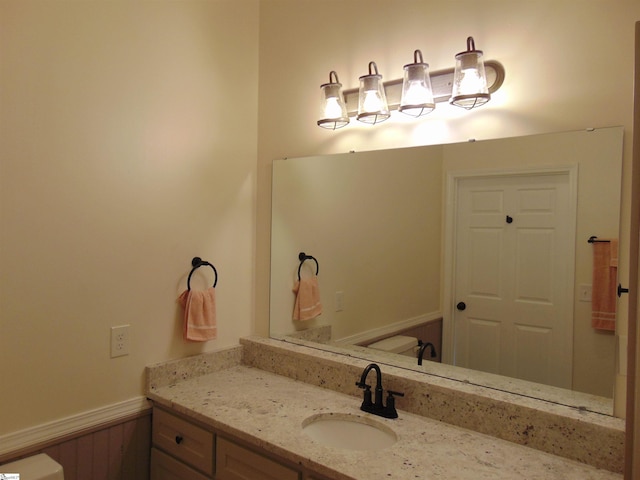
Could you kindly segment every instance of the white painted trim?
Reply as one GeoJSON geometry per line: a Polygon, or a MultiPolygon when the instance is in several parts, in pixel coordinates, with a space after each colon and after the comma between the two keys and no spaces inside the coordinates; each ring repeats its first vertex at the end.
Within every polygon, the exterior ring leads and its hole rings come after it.
{"type": "Polygon", "coordinates": [[[139,396],[124,401],[87,411],[15,432],[0,436],[0,455],[1,455],[46,442],[68,435],[122,419],[135,414],[141,413],[151,407],[145,396],[139,396]]]}
{"type": "Polygon", "coordinates": [[[418,316],[366,331],[336,340],[333,342],[337,345],[350,345],[363,343],[382,336],[386,336],[397,332],[401,330],[417,326],[427,322],[439,319],[442,317],[442,312],[437,311],[418,316]]]}

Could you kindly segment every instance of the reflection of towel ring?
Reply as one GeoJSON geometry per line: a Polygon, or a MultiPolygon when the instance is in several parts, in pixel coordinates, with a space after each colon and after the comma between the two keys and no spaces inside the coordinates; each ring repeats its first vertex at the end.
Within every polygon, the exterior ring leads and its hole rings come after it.
{"type": "Polygon", "coordinates": [[[217,271],[214,265],[206,261],[204,261],[199,257],[194,257],[191,262],[193,267],[188,277],[187,287],[189,291],[191,290],[190,285],[190,281],[191,277],[196,269],[202,266],[210,266],[213,270],[215,275],[215,279],[213,285],[214,289],[216,286],[218,278],[217,271]]]}
{"type": "Polygon", "coordinates": [[[316,264],[316,275],[318,275],[319,269],[319,265],[317,259],[314,257],[310,255],[306,255],[304,252],[300,252],[298,256],[300,263],[298,270],[298,280],[300,281],[301,277],[300,276],[301,269],[303,264],[306,260],[313,260],[316,264]]]}

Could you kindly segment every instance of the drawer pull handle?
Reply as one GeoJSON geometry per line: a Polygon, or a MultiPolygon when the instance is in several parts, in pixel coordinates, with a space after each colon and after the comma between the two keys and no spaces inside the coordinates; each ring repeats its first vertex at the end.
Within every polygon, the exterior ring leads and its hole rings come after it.
{"type": "Polygon", "coordinates": [[[176,445],[177,444],[181,444],[183,440],[183,437],[179,435],[178,434],[175,438],[176,445]]]}

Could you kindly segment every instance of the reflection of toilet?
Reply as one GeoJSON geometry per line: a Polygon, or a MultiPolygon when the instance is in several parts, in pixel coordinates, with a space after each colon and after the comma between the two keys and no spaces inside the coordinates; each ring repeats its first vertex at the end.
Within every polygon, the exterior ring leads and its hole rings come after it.
{"type": "Polygon", "coordinates": [[[399,354],[412,357],[416,357],[416,351],[418,346],[418,342],[417,338],[400,335],[396,335],[379,341],[369,345],[368,348],[370,348],[387,352],[399,354]]]}
{"type": "Polygon", "coordinates": [[[0,465],[0,473],[7,474],[20,474],[19,480],[64,480],[63,467],[45,454],[39,454],[7,464],[0,465]]]}

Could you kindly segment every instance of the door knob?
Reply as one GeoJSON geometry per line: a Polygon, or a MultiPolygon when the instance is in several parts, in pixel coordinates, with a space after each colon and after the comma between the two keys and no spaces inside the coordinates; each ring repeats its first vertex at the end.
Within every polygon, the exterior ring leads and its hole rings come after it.
{"type": "Polygon", "coordinates": [[[458,302],[456,306],[457,310],[462,311],[464,311],[466,308],[466,304],[463,302],[458,302]]]}

